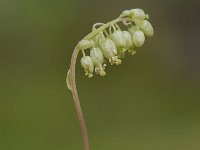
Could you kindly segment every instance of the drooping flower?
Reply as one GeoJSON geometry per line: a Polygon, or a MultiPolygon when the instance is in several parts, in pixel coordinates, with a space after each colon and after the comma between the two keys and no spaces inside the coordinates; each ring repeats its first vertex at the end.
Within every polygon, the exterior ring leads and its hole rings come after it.
{"type": "Polygon", "coordinates": [[[127,31],[122,31],[125,39],[126,41],[126,47],[125,48],[133,55],[135,53],[133,39],[131,33],[127,31]]]}
{"type": "Polygon", "coordinates": [[[124,37],[126,42],[126,46],[125,47],[129,49],[134,47],[132,38],[131,34],[127,31],[122,31],[124,37]]]}
{"type": "Polygon", "coordinates": [[[143,31],[145,35],[150,37],[154,35],[154,31],[152,26],[150,22],[146,20],[143,20],[139,21],[141,20],[136,20],[135,22],[136,24],[140,29],[141,30],[143,31]]]}
{"type": "Polygon", "coordinates": [[[143,32],[140,30],[139,30],[137,26],[133,26],[129,28],[129,32],[132,34],[133,42],[136,47],[140,47],[144,44],[145,40],[145,36],[143,32]]]}
{"type": "Polygon", "coordinates": [[[111,38],[113,42],[114,42],[116,46],[119,50],[121,52],[125,52],[126,51],[125,46],[126,48],[126,41],[124,37],[124,35],[121,30],[117,30],[115,31],[111,34],[111,38]]]}
{"type": "Polygon", "coordinates": [[[90,56],[95,66],[95,71],[96,73],[102,75],[100,76],[105,76],[106,74],[107,73],[103,70],[105,70],[105,66],[103,65],[104,59],[104,57],[100,48],[96,47],[96,48],[91,49],[90,54],[90,56]]]}
{"type": "Polygon", "coordinates": [[[117,49],[114,43],[111,39],[107,38],[104,40],[100,41],[100,43],[99,43],[103,54],[109,61],[111,64],[115,64],[117,65],[121,64],[121,60],[118,58],[117,53],[117,49]]]}
{"type": "Polygon", "coordinates": [[[87,75],[90,79],[93,75],[94,67],[94,64],[90,56],[83,56],[81,59],[81,65],[84,69],[86,77],[87,75]]]}

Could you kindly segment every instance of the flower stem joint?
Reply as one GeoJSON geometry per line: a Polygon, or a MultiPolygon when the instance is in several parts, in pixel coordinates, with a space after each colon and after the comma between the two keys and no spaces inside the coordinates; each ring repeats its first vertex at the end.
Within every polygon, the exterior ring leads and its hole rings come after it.
{"type": "Polygon", "coordinates": [[[102,23],[97,23],[93,25],[92,32],[82,40],[79,42],[78,47],[79,50],[82,51],[83,56],[81,59],[81,65],[84,69],[85,73],[89,78],[93,77],[94,72],[102,76],[106,76],[105,68],[106,64],[105,63],[107,59],[111,65],[120,65],[122,62],[121,58],[124,58],[126,52],[130,52],[133,56],[136,52],[135,48],[140,47],[144,44],[145,40],[145,36],[150,37],[154,35],[154,31],[152,26],[148,19],[149,19],[149,15],[145,13],[142,9],[137,8],[135,9],[127,10],[123,11],[121,15],[116,19],[106,24],[102,23]],[[121,22],[127,27],[127,31],[122,31],[117,23],[121,22]],[[86,56],[85,51],[89,50],[91,55],[86,56]],[[97,25],[100,27],[96,29],[97,25]]]}

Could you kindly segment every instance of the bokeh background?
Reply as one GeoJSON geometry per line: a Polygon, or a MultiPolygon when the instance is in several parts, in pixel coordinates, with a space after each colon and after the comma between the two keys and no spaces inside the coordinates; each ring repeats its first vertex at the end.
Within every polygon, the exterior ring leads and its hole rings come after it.
{"type": "Polygon", "coordinates": [[[147,39],[145,45],[138,49],[137,55],[133,56],[127,55],[122,65],[107,67],[107,76],[102,78],[97,76],[91,79],[86,78],[78,62],[77,69],[77,86],[88,129],[91,146],[91,150],[128,150],[132,149],[143,150],[200,150],[200,37],[200,21],[199,17],[200,11],[200,0],[194,0],[93,0],[17,0],[0,0],[0,150],[82,150],[81,134],[71,94],[66,87],[65,80],[66,74],[69,67],[71,54],[78,41],[91,31],[91,26],[97,22],[107,22],[117,17],[123,10],[138,7],[144,9],[150,16],[150,20],[155,30],[155,36],[147,39]]]}

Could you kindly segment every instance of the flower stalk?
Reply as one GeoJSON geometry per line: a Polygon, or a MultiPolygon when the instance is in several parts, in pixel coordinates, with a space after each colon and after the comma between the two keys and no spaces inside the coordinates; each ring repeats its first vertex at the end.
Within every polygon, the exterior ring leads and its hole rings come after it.
{"type": "MultiPolygon", "coordinates": [[[[138,36],[132,36],[135,34],[127,31],[121,31],[120,27],[116,23],[121,22],[127,26],[131,26],[134,22],[140,23],[142,19],[148,19],[147,15],[145,14],[143,10],[139,9],[131,10],[125,11],[116,19],[105,24],[103,23],[98,23],[94,25],[91,33],[86,36],[78,43],[73,52],[71,59],[71,63],[70,68],[68,72],[66,82],[69,89],[72,93],[73,98],[80,127],[82,135],[84,150],[89,150],[89,143],[87,130],[83,114],[81,107],[77,90],[75,76],[75,68],[78,55],[80,51],[82,51],[83,57],[82,66],[85,70],[88,77],[93,77],[92,72],[93,62],[95,66],[95,71],[102,76],[106,74],[104,70],[106,65],[103,63],[104,55],[108,59],[111,64],[118,64],[122,63],[120,59],[117,58],[121,56],[121,52],[119,53],[116,48],[120,49],[124,49],[123,56],[126,50],[127,50],[133,54],[136,52],[133,50],[134,44],[133,46],[134,40],[141,42],[140,39],[142,38],[134,39],[133,38],[138,36]],[[106,33],[106,40],[104,38],[99,41],[93,40],[97,36],[101,35],[106,33]],[[84,50],[90,49],[90,56],[85,56],[84,50]],[[110,28],[111,29],[113,26],[115,34],[110,30],[109,35],[106,30],[110,28]],[[113,37],[115,42],[112,43],[113,37]],[[100,26],[97,30],[96,26],[100,26]],[[118,31],[116,32],[115,25],[118,31]],[[100,47],[94,47],[98,45],[100,47]],[[91,57],[92,63],[89,57],[91,57]],[[139,21],[136,20],[139,19],[139,21]]],[[[146,32],[148,36],[153,36],[153,29],[150,24],[145,22],[147,24],[141,24],[140,26],[144,32],[146,32]]]]}

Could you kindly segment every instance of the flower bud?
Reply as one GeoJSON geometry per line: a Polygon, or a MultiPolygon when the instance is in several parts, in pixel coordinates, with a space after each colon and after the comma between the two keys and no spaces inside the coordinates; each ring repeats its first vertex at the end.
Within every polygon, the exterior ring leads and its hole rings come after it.
{"type": "Polygon", "coordinates": [[[105,76],[106,74],[105,70],[104,72],[105,68],[103,64],[104,60],[104,58],[100,48],[93,48],[90,52],[90,56],[92,60],[95,65],[95,71],[96,73],[102,75],[100,76],[105,76]]]}
{"type": "Polygon", "coordinates": [[[93,76],[94,66],[94,64],[91,58],[92,57],[86,56],[85,56],[81,58],[81,66],[83,67],[85,71],[85,75],[89,77],[89,78],[93,76]]]}
{"type": "Polygon", "coordinates": [[[145,37],[143,32],[139,30],[137,30],[133,33],[132,37],[133,35],[133,40],[134,44],[136,47],[140,47],[144,44],[145,40],[145,37]]]}
{"type": "Polygon", "coordinates": [[[124,36],[126,40],[126,46],[127,50],[132,54],[130,55],[134,55],[135,53],[133,39],[131,33],[127,31],[123,31],[124,36]]]}
{"type": "Polygon", "coordinates": [[[116,30],[116,32],[115,30],[111,36],[111,38],[115,44],[117,48],[124,48],[126,45],[126,41],[123,34],[121,30],[116,30]]]}
{"type": "Polygon", "coordinates": [[[107,38],[108,39],[106,39],[102,41],[100,41],[100,44],[103,55],[108,59],[110,60],[108,61],[112,64],[116,64],[117,65],[121,64],[121,60],[119,59],[118,58],[117,53],[117,49],[115,45],[112,40],[107,38]]]}
{"type": "Polygon", "coordinates": [[[129,32],[132,34],[133,42],[136,47],[140,47],[144,44],[145,40],[145,38],[144,33],[140,30],[137,28],[139,27],[133,26],[130,28],[129,27],[129,32]]]}
{"type": "Polygon", "coordinates": [[[131,34],[127,31],[122,31],[123,34],[126,42],[126,48],[128,49],[132,49],[134,47],[133,42],[133,40],[131,34]]]}
{"type": "Polygon", "coordinates": [[[146,36],[150,36],[149,37],[154,35],[154,31],[152,26],[150,22],[146,20],[141,20],[143,21],[136,20],[135,22],[138,27],[139,25],[139,28],[143,31],[146,36]]]}
{"type": "Polygon", "coordinates": [[[133,9],[129,10],[131,11],[130,17],[133,19],[143,20],[146,19],[146,14],[145,13],[142,9],[136,8],[137,9],[133,9]]]}
{"type": "Polygon", "coordinates": [[[93,47],[95,43],[91,40],[81,40],[78,45],[78,47],[82,50],[89,49],[87,48],[92,48],[93,47]]]}

